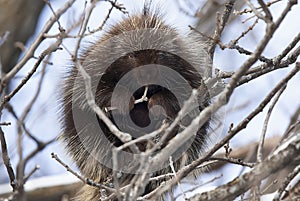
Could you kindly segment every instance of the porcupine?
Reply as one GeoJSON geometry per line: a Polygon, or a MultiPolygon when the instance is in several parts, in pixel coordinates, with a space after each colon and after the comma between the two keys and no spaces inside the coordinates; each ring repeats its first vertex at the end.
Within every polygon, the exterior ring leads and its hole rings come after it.
{"type": "MultiPolygon", "coordinates": [[[[140,133],[142,129],[137,131],[129,126],[128,122],[121,122],[129,117],[138,127],[145,128],[153,121],[155,126],[143,132],[148,133],[158,128],[164,123],[172,123],[182,105],[173,90],[182,94],[187,93],[183,96],[185,100],[190,96],[191,91],[187,92],[180,87],[181,83],[178,79],[164,74],[158,67],[144,73],[138,70],[128,79],[141,87],[122,100],[123,93],[129,92],[123,84],[117,95],[117,101],[113,104],[111,100],[116,86],[125,74],[134,69],[139,69],[140,66],[154,65],[165,66],[175,71],[190,85],[191,89],[201,89],[197,105],[199,111],[209,105],[210,100],[208,90],[203,83],[202,74],[207,63],[205,52],[197,37],[190,35],[186,37],[181,36],[175,28],[166,24],[158,12],[151,12],[144,8],[143,13],[127,17],[112,27],[97,41],[81,54],[79,60],[82,66],[90,76],[96,103],[116,125],[120,130],[131,134],[135,132],[140,133]],[[151,79],[164,79],[167,86],[159,86],[158,84],[150,84],[142,87],[143,80],[147,79],[147,73],[151,79]],[[146,100],[139,103],[134,102],[144,95],[148,96],[146,100]],[[125,112],[129,112],[129,116],[123,117],[125,112]],[[171,90],[168,86],[177,85],[171,90]],[[117,125],[114,117],[120,120],[117,125]],[[158,105],[162,107],[154,109],[158,105]]],[[[107,183],[113,174],[112,167],[104,164],[112,162],[112,146],[118,147],[124,144],[108,128],[90,108],[86,100],[86,91],[84,82],[77,68],[73,67],[64,82],[62,118],[63,132],[62,137],[66,144],[67,149],[84,177],[100,183],[107,183]],[[85,116],[87,111],[96,117],[98,126],[94,127],[89,119],[89,115],[85,116]],[[106,140],[98,136],[104,134],[106,140]],[[95,155],[100,157],[100,161],[95,155]]],[[[175,171],[183,164],[187,164],[198,158],[205,145],[209,121],[198,130],[193,139],[189,140],[189,146],[174,163],[175,171]]],[[[101,196],[99,189],[86,184],[76,199],[77,201],[89,200],[93,201],[100,200],[101,196]]],[[[162,147],[166,145],[182,128],[190,123],[191,118],[186,118],[185,125],[176,127],[170,134],[162,147]]],[[[122,173],[118,181],[121,187],[128,184],[134,174],[122,173]]],[[[151,181],[147,185],[143,194],[149,193],[159,185],[162,181],[151,181]]],[[[151,175],[155,176],[171,172],[171,168],[167,166],[162,169],[156,171],[151,175]]],[[[137,144],[140,151],[145,151],[150,144],[144,141],[137,144]]],[[[153,143],[157,142],[161,136],[152,139],[153,143]]]]}

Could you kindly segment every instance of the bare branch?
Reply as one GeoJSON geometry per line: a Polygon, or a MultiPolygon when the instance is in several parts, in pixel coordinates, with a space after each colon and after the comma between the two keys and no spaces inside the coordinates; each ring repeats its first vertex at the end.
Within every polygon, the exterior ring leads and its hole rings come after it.
{"type": "Polygon", "coordinates": [[[240,176],[236,178],[227,184],[217,187],[215,190],[198,194],[194,196],[189,199],[190,201],[197,200],[232,200],[249,189],[255,184],[261,181],[265,178],[271,173],[275,173],[281,169],[285,167],[285,165],[293,161],[297,157],[300,150],[300,135],[299,133],[287,142],[282,145],[277,149],[277,153],[270,156],[264,161],[253,168],[250,172],[240,176]]]}

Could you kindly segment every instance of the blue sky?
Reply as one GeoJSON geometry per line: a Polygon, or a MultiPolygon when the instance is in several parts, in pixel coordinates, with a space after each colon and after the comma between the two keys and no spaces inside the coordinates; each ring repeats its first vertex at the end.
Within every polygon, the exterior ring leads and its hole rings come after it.
{"type": "MultiPolygon", "coordinates": [[[[60,81],[65,74],[66,68],[71,64],[69,55],[64,51],[58,51],[49,59],[55,64],[52,66],[48,66],[45,81],[43,84],[41,95],[29,115],[26,124],[30,131],[44,141],[52,138],[58,135],[60,131],[57,112],[59,108],[57,99],[61,85],[60,81]]],[[[271,89],[289,72],[291,68],[287,68],[269,74],[239,88],[235,92],[229,104],[226,108],[227,111],[224,120],[224,129],[223,133],[225,133],[230,123],[238,124],[250,111],[252,111],[271,89]],[[244,104],[248,106],[238,111],[232,111],[232,109],[244,104]]],[[[267,136],[278,135],[283,133],[289,121],[290,116],[300,103],[300,95],[299,91],[300,79],[299,73],[291,81],[281,98],[279,103],[275,108],[270,120],[267,136]]],[[[298,4],[289,15],[264,51],[264,55],[269,58],[276,56],[291,40],[296,34],[300,32],[300,23],[296,21],[300,19],[300,12],[295,12],[295,10],[300,11],[298,4]]],[[[56,174],[66,172],[65,169],[51,158],[50,153],[55,152],[59,154],[67,163],[72,164],[71,160],[65,155],[62,142],[56,142],[34,158],[29,164],[26,170],[29,171],[34,165],[38,164],[42,167],[34,174],[36,176],[56,174]]],[[[166,13],[166,19],[167,23],[172,24],[180,30],[184,34],[190,29],[186,26],[193,23],[195,20],[181,13],[178,9],[173,0],[168,0],[160,3],[160,10],[166,13]]],[[[259,139],[267,109],[252,120],[245,131],[244,129],[231,143],[232,147],[237,147],[259,139]]],[[[238,68],[246,58],[245,56],[240,56],[233,50],[228,50],[224,51],[217,49],[214,60],[214,66],[225,71],[232,71],[238,68]]],[[[28,104],[36,89],[39,76],[35,76],[12,100],[11,102],[15,107],[18,114],[20,115],[24,106],[28,104]]],[[[13,166],[16,165],[17,157],[13,157],[16,153],[16,146],[14,146],[16,138],[16,127],[10,114],[4,114],[5,121],[13,121],[13,126],[3,128],[8,140],[10,154],[12,158],[13,166]]],[[[250,38],[240,40],[240,44],[250,50],[256,46],[264,32],[264,27],[260,23],[253,31],[250,38]]],[[[246,24],[242,24],[238,21],[226,28],[222,40],[226,43],[235,36],[238,36],[242,31],[246,30],[250,23],[246,24]]],[[[110,4],[103,4],[95,9],[89,27],[97,27],[104,17],[106,12],[110,4]]],[[[64,15],[60,21],[64,27],[68,26],[71,19],[77,17],[83,9],[83,1],[78,1],[75,5],[71,12],[64,15]]],[[[142,1],[134,1],[126,0],[117,2],[123,3],[129,12],[138,12],[143,5],[142,1]]],[[[14,84],[18,84],[22,77],[26,75],[29,70],[36,61],[32,58],[18,74],[19,79],[15,79],[14,84]]],[[[52,14],[47,6],[42,13],[36,33],[38,33],[44,23],[52,14]]],[[[286,1],[273,5],[271,12],[276,20],[286,1]]],[[[111,25],[121,19],[121,13],[115,10],[107,25],[111,25]]],[[[30,151],[35,145],[31,140],[24,138],[25,153],[30,151]]],[[[52,40],[45,40],[35,53],[37,55],[50,44],[54,41],[52,40]]],[[[74,39],[67,39],[63,42],[68,48],[72,49],[74,43],[74,39]]],[[[56,0],[51,3],[55,10],[59,8],[64,2],[56,0]]],[[[8,178],[5,170],[0,172],[0,183],[8,178]]],[[[93,41],[97,40],[100,34],[88,38],[93,41]]],[[[57,26],[54,26],[50,33],[57,33],[57,26]]],[[[236,176],[240,171],[234,171],[232,175],[236,176]]],[[[28,42],[27,47],[33,41],[28,42]]],[[[160,1],[154,1],[155,4],[160,1]]],[[[84,42],[85,46],[89,44],[84,42]]]]}

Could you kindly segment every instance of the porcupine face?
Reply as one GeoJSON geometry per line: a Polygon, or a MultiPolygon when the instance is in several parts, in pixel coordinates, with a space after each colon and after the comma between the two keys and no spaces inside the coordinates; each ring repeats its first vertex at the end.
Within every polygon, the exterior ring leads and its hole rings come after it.
{"type": "MultiPolygon", "coordinates": [[[[131,134],[135,138],[158,129],[164,123],[171,123],[177,115],[182,105],[183,101],[188,99],[191,94],[191,89],[200,87],[202,79],[197,71],[187,62],[178,56],[168,52],[158,50],[148,49],[130,53],[122,57],[113,63],[104,73],[97,87],[96,93],[96,97],[111,97],[103,101],[103,99],[97,99],[98,105],[106,111],[108,116],[113,120],[120,130],[131,134]],[[139,101],[143,96],[147,96],[145,100],[139,101]],[[118,69],[117,72],[113,69],[118,69]]],[[[200,111],[203,108],[197,103],[194,112],[200,111]]],[[[119,140],[110,140],[117,146],[122,144],[119,140]]],[[[169,136],[170,139],[179,131],[176,129],[169,136]]],[[[100,121],[99,122],[104,130],[106,126],[100,121]]],[[[142,147],[142,150],[145,150],[146,145],[142,147]]],[[[203,107],[208,102],[203,102],[203,107]]]]}
{"type": "MultiPolygon", "coordinates": [[[[122,131],[131,134],[134,139],[156,130],[163,124],[172,122],[183,105],[184,101],[189,98],[193,89],[201,88],[201,93],[179,124],[170,134],[163,144],[162,148],[179,132],[183,130],[200,111],[209,104],[209,96],[208,89],[204,86],[201,74],[206,66],[209,65],[205,52],[199,42],[191,38],[184,38],[179,36],[176,30],[166,25],[155,15],[141,15],[128,18],[115,26],[97,42],[84,53],[81,58],[81,64],[91,78],[91,90],[94,95],[96,104],[104,111],[106,116],[122,131]],[[147,98],[142,99],[143,95],[147,98]]],[[[63,119],[64,129],[63,137],[67,143],[67,147],[82,172],[85,176],[100,182],[104,181],[111,173],[111,169],[116,168],[112,163],[112,147],[117,147],[123,144],[108,128],[104,123],[87,104],[86,95],[86,86],[82,77],[74,67],[66,81],[65,92],[63,103],[64,115],[63,119]]],[[[197,158],[203,147],[205,141],[208,124],[206,124],[195,133],[194,138],[188,140],[173,156],[174,161],[180,161],[181,155],[186,154],[188,163],[197,158]]],[[[138,166],[138,161],[134,161],[131,151],[127,149],[119,153],[117,171],[132,174],[136,173],[136,169],[131,167],[138,166]]],[[[150,146],[160,140],[161,136],[160,135],[138,143],[138,147],[142,152],[150,146]]],[[[150,172],[168,172],[168,163],[167,163],[150,172]]],[[[176,169],[180,166],[179,162],[174,165],[176,169]]]]}

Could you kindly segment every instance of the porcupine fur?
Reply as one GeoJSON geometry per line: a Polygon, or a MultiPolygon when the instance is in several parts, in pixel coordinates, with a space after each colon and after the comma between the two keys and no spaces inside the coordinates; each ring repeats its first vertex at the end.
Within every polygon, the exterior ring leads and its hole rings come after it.
{"type": "MultiPolygon", "coordinates": [[[[201,53],[202,50],[196,37],[192,36],[186,37],[181,36],[175,28],[166,24],[157,12],[153,13],[145,11],[141,14],[133,15],[123,20],[112,27],[96,42],[83,52],[79,59],[82,66],[91,77],[92,89],[95,93],[96,104],[102,109],[109,108],[114,88],[119,80],[129,71],[142,65],[155,64],[166,66],[180,73],[188,82],[193,89],[202,87],[203,89],[198,102],[200,110],[209,105],[209,94],[203,83],[203,79],[201,75],[205,69],[205,52],[201,53]]],[[[86,134],[85,128],[89,126],[89,122],[83,122],[80,130],[75,126],[74,114],[81,110],[91,110],[86,101],[86,92],[83,80],[77,69],[73,67],[64,82],[62,116],[63,133],[62,137],[66,144],[67,149],[83,176],[99,183],[109,183],[108,178],[112,178],[112,170],[98,161],[90,152],[97,153],[107,161],[111,162],[112,154],[112,146],[119,146],[123,144],[105,125],[98,117],[97,119],[106,137],[111,143],[107,143],[97,136],[86,134]],[[75,109],[74,105],[78,105],[79,109],[75,109]],[[80,84],[74,84],[78,79],[80,84]],[[85,147],[89,144],[89,150],[85,147]]],[[[132,95],[128,106],[131,117],[135,123],[142,127],[149,123],[150,108],[154,105],[161,105],[165,111],[164,117],[170,122],[177,116],[180,106],[174,95],[167,89],[157,86],[150,86],[147,95],[149,100],[141,104],[134,104],[133,101],[141,96],[145,89],[141,88],[132,95]]],[[[206,123],[197,133],[190,146],[184,153],[185,161],[182,163],[187,164],[198,158],[205,145],[209,123],[206,123]]],[[[101,193],[98,188],[85,184],[75,200],[79,201],[88,200],[95,201],[101,199],[101,193]]],[[[153,181],[148,183],[143,194],[148,193],[159,185],[162,181],[153,181]]],[[[131,174],[123,173],[119,182],[121,186],[128,184],[132,178],[131,174]]],[[[153,176],[164,174],[171,172],[170,167],[154,172],[153,176]]],[[[173,164],[177,171],[181,165],[183,156],[173,164]]],[[[126,123],[118,128],[129,133],[134,131],[126,128],[126,123]]],[[[146,143],[141,143],[137,145],[142,152],[146,149],[146,143]]],[[[178,126],[171,134],[168,140],[175,136],[179,130],[178,126]]],[[[106,115],[113,121],[111,111],[107,110],[106,115]]],[[[120,102],[119,112],[122,117],[123,106],[120,102]]],[[[155,110],[154,115],[161,117],[160,110],[155,110]]],[[[160,121],[164,118],[156,118],[160,121]]]]}

